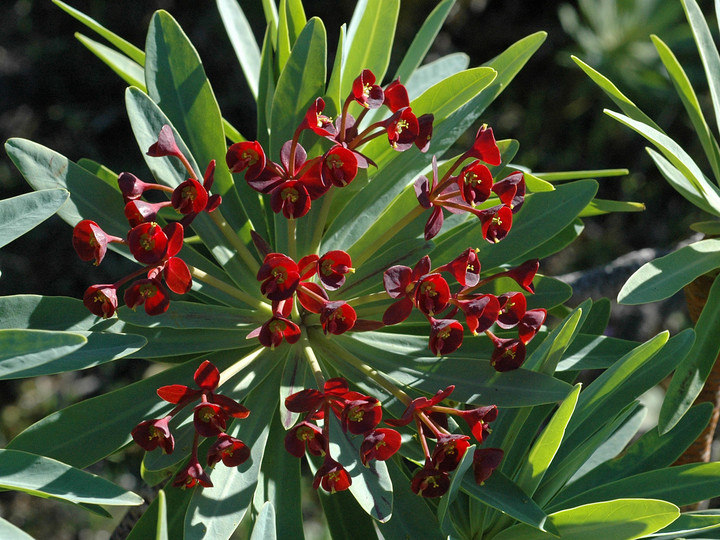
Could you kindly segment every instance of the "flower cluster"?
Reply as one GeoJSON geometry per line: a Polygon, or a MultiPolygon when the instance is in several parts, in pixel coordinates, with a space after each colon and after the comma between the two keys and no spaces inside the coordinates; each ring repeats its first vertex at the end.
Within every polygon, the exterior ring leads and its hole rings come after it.
{"type": "Polygon", "coordinates": [[[536,335],[546,318],[546,309],[528,309],[526,297],[520,292],[507,292],[498,296],[488,293],[474,293],[475,289],[495,279],[505,276],[512,278],[527,292],[534,293],[532,282],[539,265],[537,260],[528,261],[517,267],[480,279],[481,264],[474,249],[468,248],[451,262],[433,270],[429,256],[422,257],[413,268],[401,265],[390,267],[384,272],[384,284],[387,294],[396,301],[383,313],[383,324],[390,325],[400,323],[416,308],[426,317],[430,324],[429,348],[434,355],[447,355],[458,349],[463,343],[464,327],[460,322],[453,318],[458,311],[463,312],[468,330],[474,334],[485,332],[495,346],[490,362],[497,371],[506,371],[518,368],[525,360],[525,346],[536,335]],[[518,338],[498,338],[489,329],[494,324],[504,330],[517,328],[518,338]],[[452,275],[460,286],[459,290],[453,293],[447,280],[442,276],[443,271],[452,275]]]}
{"type": "Polygon", "coordinates": [[[363,441],[360,447],[360,459],[366,467],[371,460],[388,460],[401,446],[401,435],[395,430],[377,427],[382,418],[382,407],[377,399],[349,389],[347,381],[343,377],[326,380],[322,391],[314,389],[306,389],[286,397],[285,407],[291,412],[305,413],[304,419],[288,431],[285,440],[285,447],[289,453],[299,458],[303,457],[306,451],[315,456],[323,456],[323,463],[315,475],[313,485],[316,490],[319,486],[331,493],[347,489],[351,484],[351,478],[343,466],[330,456],[330,415],[334,414],[341,424],[344,432],[363,436],[363,441]],[[322,428],[317,425],[317,421],[322,421],[322,428]]]}
{"type": "Polygon", "coordinates": [[[256,277],[261,282],[261,291],[272,303],[272,317],[261,326],[248,334],[247,338],[257,337],[263,346],[275,348],[284,340],[291,344],[297,342],[301,333],[300,327],[289,318],[293,309],[295,295],[303,308],[309,312],[320,315],[320,320],[324,333],[339,335],[353,328],[357,319],[355,311],[349,304],[342,300],[330,301],[326,291],[335,291],[343,285],[347,274],[354,271],[349,254],[340,250],[334,250],[319,256],[314,254],[303,257],[298,263],[288,256],[278,253],[267,253],[256,277]],[[322,286],[310,279],[317,275],[322,286]]]}
{"type": "Polygon", "coordinates": [[[443,208],[454,214],[468,212],[473,214],[480,219],[483,238],[492,243],[496,243],[506,237],[511,228],[513,214],[517,212],[523,204],[526,190],[523,172],[514,172],[498,182],[494,182],[492,173],[486,164],[497,166],[501,164],[501,155],[495,140],[492,129],[484,125],[477,132],[473,146],[453,162],[441,179],[435,157],[432,162],[432,178],[430,182],[425,175],[419,176],[415,182],[415,190],[418,201],[423,208],[433,208],[425,226],[425,239],[430,240],[438,234],[444,222],[443,208]],[[486,202],[493,193],[499,198],[499,204],[486,208],[476,206],[486,202]],[[461,164],[472,157],[473,161],[463,167],[457,175],[452,175],[461,164]]]}
{"type": "Polygon", "coordinates": [[[129,172],[123,172],[118,177],[118,184],[125,203],[124,212],[130,227],[125,239],[106,233],[96,222],[87,219],[79,222],[73,229],[73,246],[82,260],[93,261],[98,266],[106,254],[109,243],[125,244],[135,260],[145,267],[111,284],[97,284],[88,288],[83,299],[85,306],[95,315],[105,318],[111,317],[118,308],[118,289],[127,282],[134,280],[124,292],[125,305],[133,309],[142,304],[149,315],[157,315],[165,312],[169,305],[169,290],[178,294],[186,294],[192,286],[192,275],[189,267],[178,255],[183,246],[185,229],[200,212],[213,212],[221,202],[220,196],[208,194],[214,180],[215,160],[208,165],[201,184],[190,164],[177,145],[170,126],[164,125],[157,140],[148,150],[148,155],[155,157],[173,156],[181,161],[191,176],[174,189],[163,185],[144,182],[129,172]],[[171,206],[182,218],[178,221],[172,221],[163,227],[157,222],[159,210],[171,206]],[[164,191],[170,195],[170,200],[155,203],[147,202],[141,198],[145,193],[152,190],[164,191]]]}
{"type": "Polygon", "coordinates": [[[275,213],[282,213],[287,219],[297,219],[307,214],[311,207],[311,202],[323,196],[332,187],[343,187],[352,182],[360,168],[367,168],[373,162],[358,150],[361,145],[385,133],[390,145],[398,151],[404,151],[415,145],[423,151],[427,150],[432,131],[433,116],[429,114],[417,118],[410,106],[407,90],[397,79],[384,89],[375,83],[376,79],[371,70],[364,70],[354,81],[352,90],[345,100],[342,112],[335,122],[323,113],[326,104],[322,98],[317,98],[311,105],[302,121],[295,131],[292,139],[282,146],[279,163],[271,161],[258,141],[246,141],[233,144],[227,151],[226,162],[231,172],[236,173],[244,171],[247,184],[259,193],[270,194],[270,206],[275,213]],[[305,129],[331,141],[333,146],[321,156],[309,158],[299,139],[305,129]],[[385,119],[374,123],[359,131],[367,111],[386,106],[392,114],[385,119]],[[364,108],[356,120],[348,111],[353,102],[364,108]]]}
{"type": "MultiPolygon", "coordinates": [[[[400,449],[402,442],[401,434],[394,429],[378,427],[382,419],[382,406],[376,398],[350,390],[347,381],[341,377],[326,381],[322,390],[306,389],[286,397],[285,407],[292,412],[305,413],[304,418],[288,431],[285,440],[286,451],[297,457],[303,457],[306,451],[315,456],[323,456],[323,464],[316,472],[313,484],[315,489],[321,486],[329,493],[349,489],[352,480],[346,469],[330,455],[330,415],[334,414],[339,421],[344,432],[364,437],[359,448],[359,459],[365,467],[373,460],[387,460],[400,449]]],[[[450,483],[449,474],[457,468],[470,444],[470,436],[448,432],[447,415],[460,416],[467,424],[478,443],[482,443],[489,432],[488,424],[497,418],[497,409],[494,405],[467,410],[460,410],[440,405],[454,390],[453,385],[429,398],[421,397],[411,400],[400,419],[385,419],[385,424],[395,427],[405,426],[414,421],[425,457],[425,464],[417,470],[411,482],[411,488],[417,494],[426,497],[439,497],[448,490],[450,483]],[[429,451],[427,437],[435,438],[436,442],[433,452],[429,451]]],[[[499,464],[503,454],[502,450],[495,448],[476,449],[473,459],[475,478],[479,484],[485,481],[499,464]]]]}
{"type": "Polygon", "coordinates": [[[132,430],[131,434],[135,442],[148,452],[160,447],[165,454],[173,453],[175,443],[168,424],[176,414],[190,404],[199,400],[193,411],[194,440],[190,461],[177,473],[173,485],[177,487],[189,488],[199,484],[204,487],[212,487],[212,482],[198,461],[198,445],[200,436],[208,438],[216,437],[215,442],[209,448],[206,460],[207,465],[211,467],[220,461],[229,467],[237,466],[245,462],[250,456],[250,448],[242,441],[225,433],[228,421],[232,418],[244,419],[251,413],[247,408],[228,397],[215,392],[220,384],[220,373],[212,363],[206,360],[199,367],[193,376],[198,389],[178,384],[163,386],[156,391],[163,400],[176,405],[164,418],[143,421],[132,430]]]}

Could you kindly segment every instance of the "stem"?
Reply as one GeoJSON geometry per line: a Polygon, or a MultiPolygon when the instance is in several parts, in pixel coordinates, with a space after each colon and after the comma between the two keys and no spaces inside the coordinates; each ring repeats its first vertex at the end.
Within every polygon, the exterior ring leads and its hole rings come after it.
{"type": "Polygon", "coordinates": [[[266,347],[260,347],[239,360],[234,364],[221,372],[218,386],[221,386],[231,378],[254,362],[262,352],[266,350],[266,347]]]}
{"type": "Polygon", "coordinates": [[[431,460],[431,456],[424,433],[423,426],[422,428],[422,423],[416,415],[415,420],[417,429],[419,437],[418,436],[427,464],[431,460]]]}
{"type": "Polygon", "coordinates": [[[379,292],[373,293],[366,295],[353,298],[346,302],[354,307],[367,303],[383,300],[390,298],[386,291],[381,291],[379,292]]]}
{"type": "Polygon", "coordinates": [[[232,246],[247,265],[251,272],[256,274],[260,267],[260,265],[252,254],[226,220],[218,208],[209,214],[214,223],[215,223],[232,246]]]}
{"type": "Polygon", "coordinates": [[[424,424],[428,426],[437,439],[441,436],[450,434],[451,433],[440,426],[436,425],[424,412],[421,411],[416,413],[416,415],[424,424]]]}
{"type": "Polygon", "coordinates": [[[422,214],[425,209],[419,205],[415,207],[396,223],[383,235],[377,241],[366,248],[361,254],[354,258],[353,263],[355,267],[358,267],[366,261],[396,234],[422,214]]]}
{"type": "Polygon", "coordinates": [[[303,293],[312,298],[320,304],[324,304],[329,301],[318,294],[302,284],[302,281],[297,288],[302,289],[303,293]]]}
{"type": "Polygon", "coordinates": [[[325,383],[325,379],[319,362],[310,344],[307,336],[303,336],[303,350],[307,359],[309,366],[313,373],[318,389],[323,390],[325,383]]]}
{"type": "Polygon", "coordinates": [[[180,160],[183,166],[185,167],[189,174],[192,179],[198,180],[199,177],[193,169],[187,158],[181,153],[179,154],[175,154],[180,160]]]}
{"type": "Polygon", "coordinates": [[[331,189],[323,198],[321,206],[313,233],[310,249],[310,253],[317,253],[321,243],[325,227],[329,213],[335,189],[331,189]]]}
{"type": "Polygon", "coordinates": [[[296,220],[291,218],[287,220],[288,222],[288,255],[291,259],[296,260],[297,254],[296,231],[296,220]]]}
{"type": "Polygon", "coordinates": [[[352,366],[361,371],[370,378],[382,388],[386,390],[406,406],[410,404],[412,400],[404,391],[396,386],[387,379],[385,375],[366,364],[343,348],[338,346],[332,346],[332,353],[338,356],[352,366]]]}
{"type": "Polygon", "coordinates": [[[225,293],[234,298],[238,299],[259,311],[269,314],[272,312],[271,306],[268,304],[251,296],[243,291],[234,287],[219,279],[214,277],[195,267],[188,265],[192,277],[197,279],[225,293]]]}

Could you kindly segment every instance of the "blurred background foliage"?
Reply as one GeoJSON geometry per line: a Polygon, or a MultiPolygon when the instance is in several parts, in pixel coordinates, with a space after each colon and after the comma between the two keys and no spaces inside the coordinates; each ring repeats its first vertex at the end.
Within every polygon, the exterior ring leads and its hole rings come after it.
{"type": "MultiPolygon", "coordinates": [[[[701,67],[679,0],[591,0],[530,2],[521,0],[458,0],[427,61],[458,50],[468,55],[472,67],[486,62],[519,39],[540,29],[549,32],[545,44],[480,120],[493,126],[497,138],[517,138],[521,145],[516,162],[537,172],[626,167],[631,175],[600,180],[600,198],[643,201],[648,208],[645,213],[612,215],[586,220],[585,234],[565,252],[541,263],[541,272],[556,275],[603,265],[625,253],[646,247],[669,248],[686,236],[689,224],[699,219],[690,206],[667,186],[645,153],[643,139],[602,114],[602,108],[613,105],[569,58],[573,53],[610,78],[672,137],[686,142],[690,155],[699,155],[699,144],[687,137],[692,133],[648,36],[657,33],[674,51],[706,106],[709,102],[701,67]]],[[[115,171],[131,171],[143,178],[150,178],[132,136],[124,108],[124,83],[72,37],[82,26],[47,0],[3,0],[0,15],[0,138],[25,137],[46,145],[75,160],[86,157],[102,162],[115,171]]],[[[166,9],[175,17],[197,47],[225,117],[249,137],[254,137],[255,113],[249,93],[215,7],[211,0],[69,0],[69,4],[103,23],[107,27],[143,49],[148,20],[156,9],[166,9]]],[[[71,228],[53,218],[0,251],[0,295],[27,293],[80,297],[90,283],[109,282],[123,272],[115,265],[127,263],[116,258],[98,268],[79,261],[71,247],[71,228]]],[[[79,380],[73,374],[0,384],[0,445],[6,442],[26,425],[67,404],[108,390],[108,384],[121,385],[142,376],[147,366],[136,361],[118,362],[84,372],[79,380]]],[[[0,513],[38,538],[106,538],[113,525],[104,523],[97,532],[95,519],[54,504],[53,518],[35,524],[37,499],[0,495],[0,513]]],[[[395,67],[427,14],[437,3],[433,0],[403,0],[393,59],[395,67]]],[[[306,14],[319,16],[325,21],[331,51],[335,49],[339,25],[351,18],[354,0],[305,0],[306,14]]],[[[30,190],[4,154],[0,158],[0,197],[7,198],[30,190]]],[[[239,0],[260,40],[265,25],[259,1],[239,0]]],[[[97,473],[122,475],[117,481],[130,489],[138,489],[134,476],[121,477],[128,465],[107,461],[97,473]]],[[[633,323],[615,322],[614,333],[626,336],[633,323]]],[[[711,14],[712,1],[699,2],[705,14],[711,14]]],[[[648,335],[633,336],[644,340],[658,328],[644,328],[648,335]]],[[[688,324],[681,314],[675,325],[688,324]]]]}

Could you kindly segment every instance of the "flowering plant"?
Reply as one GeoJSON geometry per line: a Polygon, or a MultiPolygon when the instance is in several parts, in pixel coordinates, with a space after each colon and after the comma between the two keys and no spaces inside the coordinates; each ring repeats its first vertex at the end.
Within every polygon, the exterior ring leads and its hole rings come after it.
{"type": "Polygon", "coordinates": [[[679,521],[678,505],[714,495],[718,489],[665,468],[708,419],[706,407],[696,407],[664,437],[650,431],[613,462],[639,428],[643,410],[635,399],[667,374],[690,347],[694,334],[659,335],[643,345],[601,336],[609,304],[589,301],[573,311],[562,305],[571,296],[568,286],[538,273],[540,259],[561,249],[582,231],[582,216],[602,213],[605,203],[594,198],[597,184],[581,172],[555,178],[580,180],[554,185],[510,163],[518,149],[516,140],[496,140],[493,128],[483,124],[457,156],[452,148],[542,43],[544,33],[525,38],[482,67],[467,69],[467,58],[458,55],[418,67],[454,2],[443,0],[429,16],[393,77],[387,77],[392,32],[398,17],[398,0],[361,1],[348,28],[342,27],[331,73],[326,74],[327,44],[323,21],[307,17],[300,1],[265,3],[268,28],[261,50],[250,38],[244,13],[234,0],[216,2],[258,107],[256,140],[244,138],[221,114],[198,54],[171,15],[161,11],[152,16],[144,53],[61,1],[56,4],[115,45],[117,51],[83,36],[81,41],[130,84],[125,96],[129,120],[154,182],[86,160],[76,163],[31,141],[11,139],[6,150],[37,193],[17,204],[42,207],[37,219],[56,212],[73,226],[72,242],[80,258],[108,265],[111,250],[140,264],[139,269],[111,283],[90,285],[82,300],[25,296],[0,298],[0,322],[18,337],[10,354],[28,360],[0,364],[0,375],[8,379],[78,369],[124,358],[143,358],[171,365],[156,375],[49,415],[17,436],[3,453],[11,473],[31,460],[54,467],[33,490],[90,505],[139,503],[136,496],[88,479],[83,483],[103,495],[63,497],[62,490],[42,491],[44,479],[60,480],[60,465],[75,473],[132,443],[144,448],[143,481],[163,488],[129,538],[229,538],[244,519],[253,536],[302,538],[300,459],[306,459],[333,536],[403,537],[518,538],[612,534],[619,539],[702,527],[692,516],[679,521]],[[581,393],[575,378],[587,367],[607,370],[581,393]],[[560,320],[551,330],[545,319],[550,312],[560,320]],[[656,491],[659,478],[673,490],[656,491]]]}

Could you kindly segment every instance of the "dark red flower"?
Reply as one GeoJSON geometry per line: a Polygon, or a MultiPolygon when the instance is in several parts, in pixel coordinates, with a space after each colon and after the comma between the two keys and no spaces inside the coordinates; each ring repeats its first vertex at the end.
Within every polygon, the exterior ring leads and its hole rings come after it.
{"type": "Polygon", "coordinates": [[[266,164],[266,159],[264,151],[261,145],[256,141],[244,141],[231,145],[226,154],[226,162],[230,172],[237,173],[246,170],[245,177],[246,181],[255,180],[263,171],[266,164]]]}
{"type": "Polygon", "coordinates": [[[379,85],[375,84],[376,78],[372,71],[366,69],[353,81],[352,90],[352,96],[357,103],[366,108],[375,109],[383,105],[384,99],[384,94],[383,90],[379,85]]]}
{"type": "Polygon", "coordinates": [[[190,178],[174,189],[171,200],[172,206],[180,213],[184,215],[201,212],[207,208],[209,196],[207,191],[203,185],[195,179],[190,178]]]}
{"type": "Polygon", "coordinates": [[[173,156],[185,160],[185,157],[179,149],[175,140],[172,129],[169,125],[164,124],[158,136],[157,142],[150,146],[147,152],[148,156],[154,157],[173,156]]]}
{"type": "Polygon", "coordinates": [[[503,449],[498,448],[479,448],[475,450],[473,457],[473,465],[474,477],[477,484],[481,485],[490,477],[492,473],[500,464],[504,455],[503,449]]]}
{"type": "Polygon", "coordinates": [[[476,212],[476,213],[482,224],[482,235],[489,243],[497,243],[506,237],[512,226],[512,211],[508,206],[500,205],[476,212]]]}
{"type": "Polygon", "coordinates": [[[493,421],[497,418],[498,412],[496,405],[491,405],[469,410],[458,411],[460,416],[466,421],[471,430],[473,435],[481,444],[489,433],[489,428],[488,423],[493,421]]]}
{"type": "Polygon", "coordinates": [[[519,292],[510,292],[501,294],[498,298],[501,310],[499,314],[496,322],[499,327],[505,329],[510,329],[517,325],[525,313],[527,306],[527,301],[524,295],[519,292]]]}
{"type": "Polygon", "coordinates": [[[464,167],[457,179],[457,185],[464,201],[472,205],[479,204],[487,200],[493,187],[493,178],[489,168],[477,160],[464,167]]]}
{"type": "Polygon", "coordinates": [[[357,317],[355,310],[350,305],[343,301],[332,301],[324,304],[320,312],[320,321],[324,332],[336,335],[339,335],[351,329],[356,321],[357,317]]]}
{"type": "Polygon", "coordinates": [[[474,287],[479,281],[479,276],[481,268],[481,264],[477,256],[477,251],[472,248],[468,248],[452,261],[438,268],[437,272],[448,271],[453,275],[460,285],[464,287],[474,287]]]}
{"type": "Polygon", "coordinates": [[[431,263],[429,257],[425,256],[419,260],[413,269],[406,266],[400,265],[392,266],[385,271],[383,277],[384,288],[390,297],[400,299],[388,308],[383,315],[383,323],[386,325],[396,324],[403,321],[410,315],[414,302],[414,292],[416,287],[416,283],[421,277],[429,272],[431,268],[431,263]]]}
{"type": "Polygon", "coordinates": [[[349,431],[354,434],[363,434],[375,428],[382,418],[382,408],[380,403],[376,398],[369,396],[364,396],[363,398],[346,401],[342,412],[341,419],[343,429],[349,431]]]}
{"type": "Polygon", "coordinates": [[[487,294],[485,295],[479,295],[474,297],[469,300],[460,300],[456,302],[465,315],[467,328],[474,334],[483,332],[490,328],[496,321],[500,311],[500,303],[495,295],[487,294]]]}
{"type": "Polygon", "coordinates": [[[227,415],[222,407],[214,403],[206,402],[200,402],[194,409],[194,426],[198,434],[205,437],[213,437],[226,430],[227,415]]]}
{"type": "Polygon", "coordinates": [[[126,203],[139,198],[143,195],[145,191],[152,189],[171,189],[152,183],[146,183],[133,174],[128,172],[121,172],[118,177],[118,185],[121,191],[123,198],[126,203]]]}
{"type": "Polygon", "coordinates": [[[137,280],[128,287],[124,294],[124,299],[125,303],[129,308],[134,309],[140,305],[144,305],[145,310],[148,315],[158,315],[167,311],[169,304],[169,295],[159,279],[156,278],[152,279],[143,279],[137,280]]]}
{"type": "Polygon", "coordinates": [[[339,250],[332,250],[320,257],[317,263],[318,275],[323,286],[328,290],[335,290],[341,287],[345,282],[346,278],[346,274],[354,272],[350,256],[345,251],[339,250]]]}
{"type": "Polygon", "coordinates": [[[171,418],[169,415],[164,418],[144,421],[139,424],[132,430],[131,434],[134,441],[140,446],[147,451],[151,451],[159,447],[162,449],[165,454],[171,454],[174,449],[175,442],[168,425],[171,418]]]}
{"type": "Polygon", "coordinates": [[[538,259],[533,259],[525,262],[519,266],[511,269],[505,272],[506,275],[516,281],[520,287],[529,292],[534,294],[534,288],[532,282],[539,268],[539,263],[538,259]]]}
{"type": "Polygon", "coordinates": [[[208,450],[207,461],[208,466],[213,466],[217,463],[222,460],[225,466],[230,467],[238,466],[245,462],[250,456],[251,449],[244,442],[225,433],[221,433],[208,450]]]}
{"type": "Polygon", "coordinates": [[[416,284],[414,296],[414,303],[418,309],[428,316],[433,316],[441,312],[447,307],[450,297],[450,289],[445,279],[438,273],[424,275],[416,284]]]}
{"type": "Polygon", "coordinates": [[[415,144],[421,152],[425,153],[429,149],[430,143],[432,137],[434,116],[433,114],[422,114],[418,119],[418,134],[415,140],[415,144]]]}
{"type": "Polygon", "coordinates": [[[276,315],[263,324],[257,333],[251,333],[246,337],[258,337],[260,342],[263,346],[273,348],[278,346],[282,343],[283,339],[291,344],[296,343],[299,339],[301,334],[301,330],[299,326],[290,320],[284,317],[276,315]]]}
{"type": "Polygon", "coordinates": [[[356,177],[358,170],[358,162],[355,153],[348,149],[339,145],[335,145],[323,156],[322,163],[321,172],[323,180],[326,185],[332,184],[338,187],[343,187],[349,184],[356,177]]]}
{"type": "Polygon", "coordinates": [[[300,281],[300,276],[297,264],[291,258],[279,253],[270,253],[265,258],[263,264],[258,271],[257,280],[262,281],[261,288],[261,292],[269,299],[275,301],[283,300],[291,297],[294,293],[300,281]]]}
{"type": "Polygon", "coordinates": [[[213,486],[212,482],[199,463],[196,456],[193,455],[187,465],[178,472],[173,482],[173,487],[180,487],[184,489],[193,487],[199,483],[202,487],[211,487],[213,486]]]}
{"type": "Polygon", "coordinates": [[[363,465],[368,466],[368,461],[375,460],[383,461],[388,459],[398,451],[401,445],[402,441],[400,433],[394,430],[386,428],[377,428],[367,433],[366,433],[360,447],[360,455],[363,465]]]}
{"type": "Polygon", "coordinates": [[[117,288],[111,284],[91,285],[84,294],[83,299],[84,304],[94,315],[104,318],[108,318],[114,315],[118,307],[117,288]]]}
{"type": "Polygon", "coordinates": [[[156,222],[145,222],[134,227],[129,231],[127,239],[129,248],[134,257],[141,263],[151,265],[156,264],[162,260],[166,253],[168,239],[162,228],[156,222]]]}
{"type": "Polygon", "coordinates": [[[399,79],[397,79],[390,83],[384,90],[384,103],[393,113],[404,108],[409,107],[410,103],[408,93],[406,87],[401,83],[399,79]]]}
{"type": "Polygon", "coordinates": [[[324,137],[331,137],[336,135],[336,130],[333,124],[332,118],[322,114],[326,104],[322,98],[317,98],[310,106],[307,111],[303,122],[298,129],[310,129],[318,135],[324,137]]]}
{"type": "Polygon", "coordinates": [[[163,277],[168,288],[172,291],[178,294],[185,294],[191,289],[192,283],[192,276],[186,263],[181,259],[177,257],[170,257],[166,262],[163,268],[163,277]]]}
{"type": "Polygon", "coordinates": [[[411,481],[411,489],[416,494],[428,498],[435,498],[444,495],[448,490],[450,486],[450,480],[448,472],[439,470],[431,465],[426,465],[415,473],[411,481]]]}
{"type": "Polygon", "coordinates": [[[395,150],[402,151],[409,149],[415,142],[419,133],[419,127],[418,120],[409,106],[397,112],[385,122],[389,143],[395,150]]]}
{"type": "Polygon", "coordinates": [[[446,389],[438,391],[432,398],[428,399],[423,396],[415,399],[408,405],[400,419],[390,419],[384,420],[386,424],[396,427],[404,426],[408,424],[413,420],[415,413],[425,411],[436,405],[449,396],[454,390],[454,385],[450,385],[446,389]]]}
{"type": "Polygon", "coordinates": [[[307,214],[311,207],[311,199],[305,185],[301,182],[297,180],[288,180],[279,185],[272,191],[270,204],[273,211],[276,213],[282,212],[287,219],[297,219],[307,214]]]}
{"type": "Polygon", "coordinates": [[[526,351],[525,344],[518,339],[508,339],[498,338],[489,332],[486,332],[493,342],[494,348],[490,361],[495,370],[501,372],[509,371],[519,368],[525,360],[526,351]]]}
{"type": "Polygon", "coordinates": [[[457,320],[449,319],[438,319],[430,318],[431,326],[429,341],[429,350],[436,356],[448,355],[456,350],[461,346],[463,339],[464,328],[457,320]]]}
{"type": "Polygon", "coordinates": [[[478,131],[472,148],[465,153],[465,157],[472,157],[494,166],[500,165],[501,161],[501,155],[495,140],[492,128],[488,128],[487,125],[483,125],[478,131]]]}
{"type": "Polygon", "coordinates": [[[523,316],[518,325],[518,338],[525,344],[529,343],[539,330],[544,322],[547,314],[546,310],[542,308],[537,308],[539,309],[528,310],[523,316]]]}
{"type": "Polygon", "coordinates": [[[447,472],[454,471],[458,466],[470,444],[468,435],[452,434],[439,437],[431,457],[432,464],[436,469],[447,472]]]}
{"type": "Polygon", "coordinates": [[[81,260],[86,261],[94,259],[94,264],[98,266],[106,254],[108,242],[122,242],[122,239],[109,235],[102,230],[98,224],[90,220],[82,220],[76,224],[73,230],[72,244],[81,260]]]}
{"type": "Polygon", "coordinates": [[[324,455],[327,442],[320,428],[314,424],[306,421],[302,421],[288,431],[285,437],[285,448],[293,456],[300,458],[305,454],[306,448],[312,455],[319,456],[324,455]]]}
{"type": "Polygon", "coordinates": [[[156,203],[152,203],[141,200],[131,200],[124,206],[124,213],[127,220],[131,227],[136,227],[136,226],[146,222],[153,222],[156,220],[158,212],[163,208],[171,205],[171,201],[167,201],[156,203]]]}
{"type": "Polygon", "coordinates": [[[310,282],[302,282],[296,291],[297,298],[301,305],[307,310],[313,313],[321,313],[323,307],[329,300],[328,295],[322,287],[316,283],[310,282]],[[322,302],[317,298],[318,297],[322,298],[322,302]],[[313,295],[309,293],[315,293],[313,295]]]}
{"type": "Polygon", "coordinates": [[[321,486],[326,492],[333,493],[348,489],[352,482],[352,480],[342,465],[326,455],[323,465],[317,470],[313,482],[313,488],[316,489],[321,486]]]}

